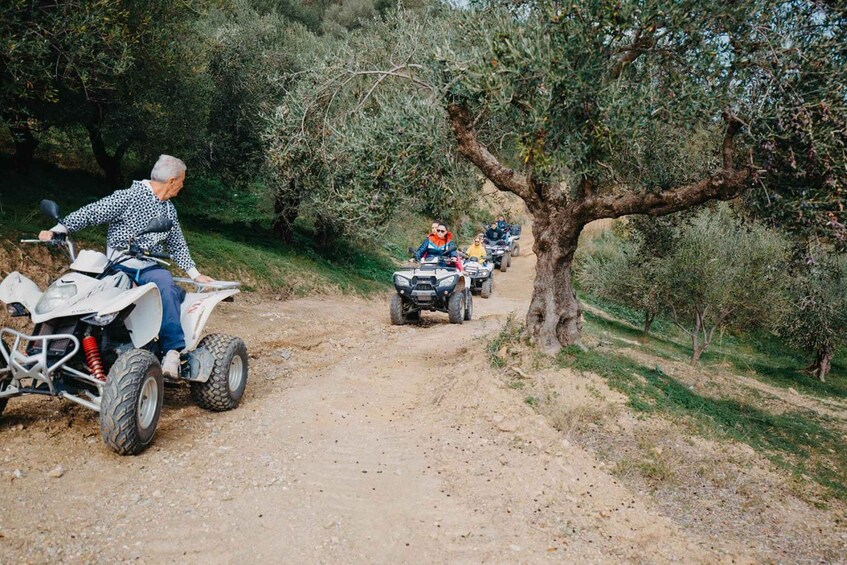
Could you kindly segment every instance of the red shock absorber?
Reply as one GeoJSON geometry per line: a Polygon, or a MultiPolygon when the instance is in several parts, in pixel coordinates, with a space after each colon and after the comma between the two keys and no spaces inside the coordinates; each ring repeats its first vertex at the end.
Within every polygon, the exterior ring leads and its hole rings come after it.
{"type": "Polygon", "coordinates": [[[107,379],[106,378],[101,359],[96,339],[91,336],[83,338],[82,344],[86,360],[90,373],[99,380],[104,381],[107,379]]]}

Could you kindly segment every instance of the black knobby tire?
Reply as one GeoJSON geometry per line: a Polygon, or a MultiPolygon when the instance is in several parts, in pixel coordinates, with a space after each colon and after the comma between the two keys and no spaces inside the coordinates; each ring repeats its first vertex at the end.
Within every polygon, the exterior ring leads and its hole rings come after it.
{"type": "MultiPolygon", "coordinates": [[[[1,416],[7,404],[8,400],[7,398],[2,398],[4,399],[0,399],[0,414],[1,416]]],[[[9,383],[9,379],[0,382],[0,392],[4,391],[9,383]]],[[[0,369],[5,369],[7,365],[4,358],[0,355],[0,369]]]]}
{"type": "Polygon", "coordinates": [[[472,293],[468,292],[466,297],[466,301],[464,315],[464,320],[469,322],[472,318],[473,312],[473,298],[472,293]]]}
{"type": "Polygon", "coordinates": [[[158,359],[150,351],[134,349],[119,356],[109,371],[101,400],[100,419],[101,436],[105,444],[118,454],[125,455],[134,455],[140,453],[151,443],[156,430],[161,412],[164,394],[162,371],[158,359]]]}
{"type": "Polygon", "coordinates": [[[481,291],[480,296],[486,299],[490,297],[492,292],[493,282],[493,278],[489,278],[484,281],[481,287],[481,291]]]}
{"type": "Polygon", "coordinates": [[[464,292],[457,292],[451,295],[448,301],[448,314],[449,322],[455,324],[460,324],[464,321],[465,307],[464,292]]]}
{"type": "Polygon", "coordinates": [[[407,318],[403,311],[403,301],[401,296],[395,293],[390,300],[390,319],[392,325],[405,325],[407,318]]]}
{"type": "Polygon", "coordinates": [[[216,360],[208,382],[190,382],[191,396],[200,407],[213,411],[225,411],[233,409],[238,405],[245,391],[248,375],[248,358],[246,346],[240,338],[221,334],[210,334],[200,341],[197,348],[204,348],[211,352],[216,360]]]}
{"type": "Polygon", "coordinates": [[[513,256],[519,256],[520,254],[520,245],[518,244],[516,244],[512,253],[513,256]]]}
{"type": "Polygon", "coordinates": [[[509,262],[508,264],[509,254],[504,254],[501,259],[500,266],[500,268],[499,266],[501,272],[505,272],[508,270],[509,262]]]}
{"type": "Polygon", "coordinates": [[[507,253],[504,258],[507,262],[507,266],[510,267],[511,267],[511,253],[507,253]]]}

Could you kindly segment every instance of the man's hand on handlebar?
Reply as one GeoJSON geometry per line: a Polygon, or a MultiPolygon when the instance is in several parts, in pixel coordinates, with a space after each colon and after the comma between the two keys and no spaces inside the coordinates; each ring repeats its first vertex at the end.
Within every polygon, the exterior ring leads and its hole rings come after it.
{"type": "Polygon", "coordinates": [[[54,236],[54,232],[53,232],[49,230],[44,230],[39,233],[38,238],[40,240],[46,242],[53,240],[54,236]]]}
{"type": "Polygon", "coordinates": [[[197,278],[193,279],[196,283],[206,284],[214,282],[214,279],[206,275],[205,275],[200,274],[197,278]]]}

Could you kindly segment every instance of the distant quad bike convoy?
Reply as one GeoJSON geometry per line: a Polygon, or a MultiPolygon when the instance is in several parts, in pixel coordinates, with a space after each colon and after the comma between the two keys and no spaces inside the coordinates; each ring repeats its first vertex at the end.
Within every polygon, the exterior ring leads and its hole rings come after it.
{"type": "MultiPolygon", "coordinates": [[[[446,312],[450,323],[459,324],[472,319],[474,294],[486,299],[492,295],[494,286],[494,271],[498,268],[505,273],[511,264],[511,257],[519,255],[521,226],[514,224],[508,226],[503,238],[496,241],[485,239],[484,244],[488,255],[482,259],[470,257],[463,252],[458,252],[465,261],[461,270],[448,259],[441,257],[424,258],[417,265],[403,268],[393,273],[395,292],[390,299],[389,310],[392,325],[403,325],[409,322],[419,322],[423,311],[446,312]]],[[[414,249],[410,247],[409,252],[414,254],[414,249]]]]}
{"type": "MultiPolygon", "coordinates": [[[[117,265],[134,257],[165,263],[170,256],[147,251],[131,240],[119,258],[110,260],[99,251],[83,250],[76,254],[72,242],[61,233],[51,241],[29,240],[22,241],[66,248],[71,261],[70,270],[42,292],[34,282],[17,272],[10,273],[0,284],[0,298],[12,317],[30,317],[33,327],[30,335],[8,327],[0,328],[0,415],[10,398],[25,395],[42,395],[66,399],[100,413],[100,435],[107,446],[121,455],[139,454],[152,442],[163,406],[164,380],[160,363],[162,356],[157,339],[162,317],[162,304],[158,288],[152,283],[137,286],[117,265]]],[[[232,301],[240,285],[236,282],[196,283],[190,279],[174,279],[195,286],[195,292],[187,292],[180,311],[189,360],[176,381],[187,381],[196,404],[213,412],[235,409],[244,394],[248,373],[248,354],[241,338],[219,334],[201,335],[214,307],[222,301],[232,301]]],[[[156,217],[140,234],[170,231],[170,220],[156,217]]],[[[40,207],[43,213],[58,221],[60,208],[53,202],[45,200],[40,207]]]]}
{"type": "Polygon", "coordinates": [[[514,224],[508,226],[503,238],[497,240],[485,239],[484,244],[495,267],[500,269],[501,272],[506,272],[511,265],[511,261],[512,257],[520,256],[520,242],[521,226],[514,224]]]}

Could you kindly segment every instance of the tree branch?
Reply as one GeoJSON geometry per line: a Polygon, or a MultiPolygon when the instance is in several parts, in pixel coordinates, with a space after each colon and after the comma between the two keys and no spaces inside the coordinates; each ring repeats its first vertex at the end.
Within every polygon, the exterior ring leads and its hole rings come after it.
{"type": "Polygon", "coordinates": [[[621,50],[622,55],[615,63],[611,70],[610,75],[613,80],[617,80],[622,73],[625,67],[633,62],[643,53],[655,47],[657,40],[654,36],[655,28],[655,24],[651,24],[649,27],[640,29],[638,31],[632,45],[621,50]]]}
{"type": "Polygon", "coordinates": [[[457,104],[449,104],[446,108],[457,143],[459,152],[473,163],[498,189],[511,192],[524,200],[530,207],[540,204],[539,196],[534,191],[529,179],[516,171],[501,164],[493,154],[479,141],[468,110],[464,106],[457,104]]]}
{"type": "Polygon", "coordinates": [[[711,200],[729,200],[741,193],[746,187],[750,176],[747,170],[740,171],[721,171],[706,179],[684,186],[659,192],[642,194],[630,193],[587,198],[575,207],[575,213],[585,222],[603,218],[614,218],[634,214],[645,214],[655,216],[667,215],[711,200]]]}

